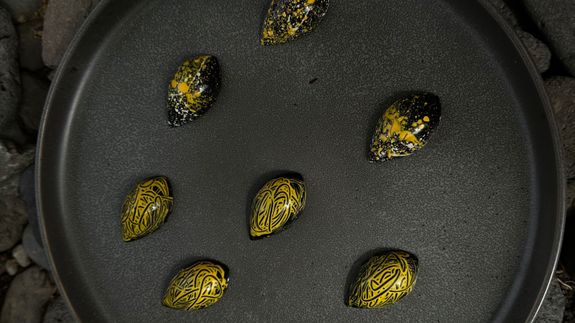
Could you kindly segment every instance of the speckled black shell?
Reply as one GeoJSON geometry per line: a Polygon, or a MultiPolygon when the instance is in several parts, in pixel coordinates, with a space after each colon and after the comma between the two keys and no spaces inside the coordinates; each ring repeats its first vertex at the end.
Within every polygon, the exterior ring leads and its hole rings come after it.
{"type": "Polygon", "coordinates": [[[170,83],[168,89],[168,120],[170,125],[174,127],[180,126],[193,120],[199,117],[209,110],[215,102],[220,89],[220,69],[218,61],[215,56],[207,55],[199,55],[190,60],[186,60],[178,69],[170,83]]]}
{"type": "Polygon", "coordinates": [[[329,5],[329,0],[272,0],[264,24],[261,37],[261,45],[273,45],[282,44],[302,36],[314,30],[320,22],[327,12],[329,5]]]}
{"type": "Polygon", "coordinates": [[[380,119],[373,135],[371,142],[369,157],[370,161],[377,162],[410,155],[425,146],[430,135],[439,124],[441,115],[441,106],[439,97],[430,93],[416,93],[404,97],[396,101],[388,108],[380,119]]]}

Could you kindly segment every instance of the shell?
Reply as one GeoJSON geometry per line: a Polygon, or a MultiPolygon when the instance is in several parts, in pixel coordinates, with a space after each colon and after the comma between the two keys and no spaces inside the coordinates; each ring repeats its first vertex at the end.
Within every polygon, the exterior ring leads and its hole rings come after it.
{"type": "Polygon", "coordinates": [[[347,306],[367,309],[378,308],[398,302],[412,291],[416,282],[418,267],[418,259],[413,255],[404,251],[388,251],[370,259],[361,268],[359,273],[351,287],[347,302],[347,306]]]}
{"type": "Polygon", "coordinates": [[[441,107],[439,98],[435,95],[430,93],[424,93],[409,95],[394,102],[385,112],[379,121],[371,141],[369,160],[377,162],[410,155],[425,146],[433,130],[438,126],[441,115],[441,107]]]}
{"type": "Polygon", "coordinates": [[[210,109],[215,102],[220,89],[220,68],[216,57],[209,55],[200,55],[190,60],[186,60],[178,69],[170,83],[168,89],[168,120],[170,125],[174,127],[180,126],[198,118],[210,109]]]}
{"type": "Polygon", "coordinates": [[[229,273],[226,266],[217,262],[208,260],[203,260],[195,263],[189,267],[181,270],[171,281],[166,291],[162,301],[163,305],[170,308],[189,311],[201,309],[208,307],[219,301],[223,296],[229,282],[229,273]]]}
{"type": "Polygon", "coordinates": [[[159,176],[145,179],[137,184],[128,195],[125,199],[122,209],[121,215],[122,237],[124,241],[129,241],[137,239],[156,231],[163,223],[171,211],[173,203],[173,197],[171,196],[169,183],[167,177],[159,176]]]}
{"type": "Polygon", "coordinates": [[[261,39],[261,45],[273,45],[282,44],[311,32],[315,29],[327,12],[329,4],[329,0],[272,0],[264,24],[261,39]]]}
{"type": "Polygon", "coordinates": [[[257,239],[271,235],[280,231],[295,220],[304,208],[306,203],[306,191],[303,179],[290,178],[286,177],[278,177],[267,182],[259,191],[253,200],[250,224],[250,235],[252,239],[257,239]]]}

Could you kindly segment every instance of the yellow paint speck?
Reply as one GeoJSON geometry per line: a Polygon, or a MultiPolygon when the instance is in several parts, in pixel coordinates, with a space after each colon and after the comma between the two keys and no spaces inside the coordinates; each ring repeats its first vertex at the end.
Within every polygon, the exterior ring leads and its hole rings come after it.
{"type": "Polygon", "coordinates": [[[179,91],[183,93],[187,93],[189,91],[189,87],[186,83],[182,82],[183,83],[179,83],[178,88],[179,91]]]}
{"type": "Polygon", "coordinates": [[[424,116],[423,121],[426,122],[430,122],[430,118],[428,116],[424,116]]]}
{"type": "Polygon", "coordinates": [[[191,93],[186,93],[186,97],[189,104],[194,104],[197,98],[201,96],[201,93],[196,91],[191,93]]]}

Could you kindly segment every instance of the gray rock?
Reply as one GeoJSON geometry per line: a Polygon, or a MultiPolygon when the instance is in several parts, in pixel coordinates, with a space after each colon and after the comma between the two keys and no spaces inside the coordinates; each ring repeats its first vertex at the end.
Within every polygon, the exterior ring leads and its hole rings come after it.
{"type": "Polygon", "coordinates": [[[543,73],[549,69],[551,61],[552,54],[550,50],[545,43],[533,36],[533,35],[522,30],[516,30],[516,32],[522,42],[533,60],[539,72],[543,73]]]}
{"type": "Polygon", "coordinates": [[[0,137],[8,138],[20,143],[26,142],[26,137],[16,122],[18,114],[18,106],[20,95],[20,82],[18,60],[17,61],[18,42],[16,33],[9,13],[4,9],[0,7],[0,137]]]}
{"type": "MultiPolygon", "coordinates": [[[[42,42],[41,37],[43,22],[41,19],[36,19],[17,25],[17,31],[19,39],[19,59],[21,68],[28,69],[26,70],[34,71],[42,69],[44,66],[42,58],[42,42]]],[[[25,93],[23,98],[26,98],[25,93]]]]}
{"type": "Polygon", "coordinates": [[[20,175],[16,174],[1,182],[0,183],[0,198],[4,196],[16,196],[18,193],[19,187],[20,175]]]}
{"type": "Polygon", "coordinates": [[[545,299],[540,309],[534,322],[537,323],[559,323],[563,322],[563,318],[565,310],[566,300],[564,295],[558,282],[557,282],[555,278],[552,282],[545,299]]]}
{"type": "Polygon", "coordinates": [[[30,17],[34,17],[41,8],[43,4],[43,0],[0,0],[0,5],[8,10],[15,19],[17,21],[21,21],[29,19],[30,17]]]}
{"type": "Polygon", "coordinates": [[[24,202],[16,196],[2,196],[0,199],[0,253],[10,249],[21,239],[24,226],[27,221],[24,202]]]}
{"type": "Polygon", "coordinates": [[[504,0],[487,0],[496,10],[511,26],[516,27],[518,26],[518,22],[516,17],[512,10],[508,7],[504,0]]]}
{"type": "Polygon", "coordinates": [[[50,83],[45,79],[39,77],[29,72],[23,71],[21,75],[22,87],[23,94],[20,112],[20,117],[27,129],[30,131],[36,132],[38,129],[42,115],[45,101],[49,88],[50,83]]]}
{"type": "Polygon", "coordinates": [[[8,259],[5,263],[5,271],[9,274],[7,275],[13,276],[17,274],[19,267],[19,266],[16,260],[14,259],[8,259]]]}
{"type": "Polygon", "coordinates": [[[0,276],[6,272],[6,263],[8,260],[8,258],[6,254],[0,254],[0,276]]]}
{"type": "Polygon", "coordinates": [[[34,235],[32,229],[29,224],[24,230],[22,241],[22,243],[27,254],[32,260],[32,261],[45,269],[50,270],[46,254],[42,245],[37,239],[34,235]]]}
{"type": "Polygon", "coordinates": [[[563,160],[567,181],[567,206],[571,205],[575,198],[575,127],[572,125],[575,125],[575,78],[565,77],[553,77],[545,80],[545,86],[554,110],[555,119],[559,129],[563,147],[563,160]]]}
{"type": "Polygon", "coordinates": [[[68,306],[62,297],[57,297],[52,301],[51,301],[46,310],[44,317],[43,323],[72,323],[79,322],[75,318],[68,306]]]}
{"type": "Polygon", "coordinates": [[[56,70],[50,70],[52,71],[48,72],[47,77],[50,81],[53,81],[54,78],[56,73],[56,70]]]}
{"type": "Polygon", "coordinates": [[[39,228],[38,217],[36,206],[35,189],[35,169],[34,165],[31,165],[21,173],[20,180],[20,187],[19,189],[20,197],[25,203],[28,216],[29,225],[31,226],[31,230],[37,241],[41,241],[41,237],[39,228]]]}
{"type": "Polygon", "coordinates": [[[556,55],[564,64],[573,76],[575,76],[575,1],[571,0],[523,0],[525,6],[543,34],[556,55]]]}
{"type": "Polygon", "coordinates": [[[27,254],[25,249],[22,244],[20,244],[13,248],[12,253],[13,258],[16,260],[19,266],[25,268],[31,265],[31,261],[27,254]]]}
{"type": "Polygon", "coordinates": [[[517,18],[513,11],[508,6],[504,0],[487,0],[506,21],[512,26],[530,54],[540,73],[547,71],[550,65],[551,58],[552,54],[547,45],[540,40],[536,38],[531,34],[526,32],[520,28],[517,18]]]}
{"type": "MultiPolygon", "coordinates": [[[[20,175],[19,188],[19,193],[22,200],[29,206],[35,206],[35,166],[36,165],[32,164],[26,168],[20,175]]],[[[28,212],[29,214],[32,212],[28,212]]]]}
{"type": "Polygon", "coordinates": [[[31,146],[21,149],[12,142],[0,140],[0,183],[13,176],[14,175],[19,173],[27,167],[33,162],[35,155],[35,149],[31,146]]]}
{"type": "Polygon", "coordinates": [[[49,67],[54,68],[58,65],[70,42],[85,19],[99,0],[51,0],[48,4],[45,15],[42,43],[43,47],[42,56],[45,64],[49,67]]]}
{"type": "Polygon", "coordinates": [[[10,285],[2,309],[0,316],[0,323],[10,323],[14,322],[29,323],[34,323],[41,322],[45,306],[56,290],[55,285],[51,282],[48,273],[37,266],[33,266],[16,276],[10,285]]]}

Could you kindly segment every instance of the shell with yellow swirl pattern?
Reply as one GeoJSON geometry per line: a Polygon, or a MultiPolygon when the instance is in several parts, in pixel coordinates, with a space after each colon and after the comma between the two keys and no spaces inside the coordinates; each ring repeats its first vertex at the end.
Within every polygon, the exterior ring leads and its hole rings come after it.
{"type": "Polygon", "coordinates": [[[404,251],[387,251],[368,260],[361,268],[359,273],[351,287],[347,301],[347,306],[368,309],[377,308],[396,303],[411,292],[416,282],[418,267],[418,259],[413,255],[404,251]]]}
{"type": "Polygon", "coordinates": [[[282,44],[308,33],[315,29],[327,12],[329,0],[272,0],[264,24],[261,39],[261,45],[273,45],[282,44]]]}
{"type": "Polygon", "coordinates": [[[215,102],[220,89],[220,69],[218,61],[213,55],[199,55],[190,60],[186,60],[178,69],[170,83],[168,89],[168,121],[170,126],[177,127],[198,118],[211,108],[215,102]]]}
{"type": "Polygon", "coordinates": [[[278,177],[267,182],[258,192],[253,201],[250,222],[250,235],[251,239],[259,239],[271,235],[280,231],[297,219],[298,216],[305,206],[306,202],[306,190],[304,182],[301,177],[296,176],[292,177],[278,177]]]}
{"type": "Polygon", "coordinates": [[[406,96],[394,102],[385,112],[379,121],[372,138],[369,157],[371,161],[377,162],[410,155],[425,146],[429,137],[434,129],[438,126],[441,114],[441,107],[439,98],[435,95],[430,93],[421,93],[406,96]]]}
{"type": "Polygon", "coordinates": [[[163,176],[158,176],[145,179],[137,184],[128,195],[125,199],[122,209],[121,215],[122,237],[124,241],[130,241],[140,238],[157,230],[163,223],[171,211],[173,203],[173,197],[171,196],[169,183],[167,178],[163,176]]]}
{"type": "Polygon", "coordinates": [[[171,281],[166,291],[162,301],[164,306],[175,309],[191,311],[205,308],[212,305],[220,300],[223,296],[229,281],[229,272],[226,266],[215,261],[207,260],[201,260],[186,268],[181,270],[171,281]]]}

